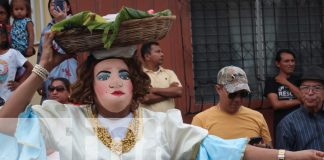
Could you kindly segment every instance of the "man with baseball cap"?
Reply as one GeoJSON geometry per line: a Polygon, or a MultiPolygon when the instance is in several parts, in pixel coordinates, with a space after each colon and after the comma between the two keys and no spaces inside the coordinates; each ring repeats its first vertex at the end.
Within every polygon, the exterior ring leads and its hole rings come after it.
{"type": "Polygon", "coordinates": [[[209,132],[209,134],[215,135],[225,139],[229,139],[245,137],[251,138],[256,137],[260,137],[261,142],[256,142],[258,146],[268,147],[272,146],[271,143],[271,139],[267,124],[262,114],[246,107],[242,106],[243,99],[249,95],[250,91],[246,74],[241,68],[233,66],[228,66],[223,68],[218,72],[218,76],[217,83],[215,88],[219,96],[219,101],[217,105],[210,108],[196,115],[193,119],[192,124],[207,129],[209,132]]]}
{"type": "Polygon", "coordinates": [[[276,140],[277,148],[290,150],[295,151],[309,149],[314,149],[324,151],[324,86],[324,69],[318,66],[312,66],[305,71],[301,79],[301,84],[299,88],[301,92],[302,96],[303,102],[298,109],[286,116],[279,124],[277,128],[276,134],[277,139],[276,140]]]}

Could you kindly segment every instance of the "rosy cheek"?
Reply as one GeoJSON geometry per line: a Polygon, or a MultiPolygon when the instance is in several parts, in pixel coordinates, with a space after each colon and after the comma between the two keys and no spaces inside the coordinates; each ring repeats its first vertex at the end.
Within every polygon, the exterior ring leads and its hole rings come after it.
{"type": "Polygon", "coordinates": [[[133,89],[133,86],[130,80],[128,81],[123,82],[125,83],[125,88],[128,93],[132,93],[133,89]]]}
{"type": "Polygon", "coordinates": [[[108,89],[107,85],[105,85],[104,81],[96,81],[94,85],[95,90],[98,95],[102,95],[106,93],[107,93],[108,89]]]}

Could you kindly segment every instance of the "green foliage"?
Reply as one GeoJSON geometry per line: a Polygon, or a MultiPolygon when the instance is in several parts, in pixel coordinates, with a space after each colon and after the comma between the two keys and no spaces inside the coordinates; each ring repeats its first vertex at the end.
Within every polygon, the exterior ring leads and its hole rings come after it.
{"type": "Polygon", "coordinates": [[[74,15],[73,16],[58,23],[52,26],[51,31],[54,31],[59,32],[67,29],[76,28],[80,28],[84,27],[88,28],[90,32],[94,30],[95,29],[100,29],[104,31],[103,34],[102,39],[105,48],[110,48],[117,35],[119,31],[120,24],[125,21],[132,19],[139,19],[151,17],[156,16],[168,16],[172,15],[170,10],[166,10],[152,14],[148,14],[147,12],[142,11],[126,7],[123,7],[119,12],[114,22],[108,22],[102,17],[96,14],[89,11],[84,11],[74,15]],[[107,34],[110,33],[112,34],[107,34]]]}

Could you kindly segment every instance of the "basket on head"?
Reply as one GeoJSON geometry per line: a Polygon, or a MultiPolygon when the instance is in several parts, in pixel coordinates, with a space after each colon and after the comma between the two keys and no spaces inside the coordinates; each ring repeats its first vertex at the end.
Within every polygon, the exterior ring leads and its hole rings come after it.
{"type": "MultiPolygon", "coordinates": [[[[164,38],[170,29],[173,22],[176,18],[176,16],[157,16],[148,18],[136,19],[128,20],[121,23],[119,31],[116,38],[113,42],[112,47],[120,47],[160,40],[160,39],[164,38]]],[[[98,50],[103,49],[104,43],[103,45],[102,38],[103,30],[94,30],[91,32],[86,28],[71,28],[73,29],[66,30],[56,33],[55,40],[62,49],[67,53],[74,53],[93,50],[98,50]]]]}

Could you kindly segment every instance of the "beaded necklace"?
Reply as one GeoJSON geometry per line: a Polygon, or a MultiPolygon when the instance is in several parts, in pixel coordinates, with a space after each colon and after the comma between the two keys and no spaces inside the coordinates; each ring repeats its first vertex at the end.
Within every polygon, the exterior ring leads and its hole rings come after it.
{"type": "Polygon", "coordinates": [[[90,121],[96,134],[96,135],[101,142],[112,151],[117,154],[120,155],[129,151],[134,147],[137,141],[141,138],[143,130],[142,119],[140,108],[133,112],[133,118],[128,127],[125,138],[121,140],[113,140],[111,136],[107,129],[100,125],[100,124],[97,118],[99,116],[95,113],[93,113],[91,108],[89,105],[86,110],[90,118],[90,121]]]}

